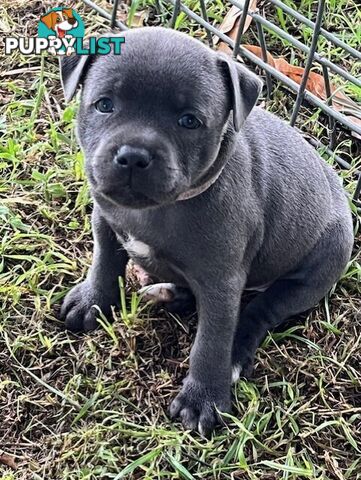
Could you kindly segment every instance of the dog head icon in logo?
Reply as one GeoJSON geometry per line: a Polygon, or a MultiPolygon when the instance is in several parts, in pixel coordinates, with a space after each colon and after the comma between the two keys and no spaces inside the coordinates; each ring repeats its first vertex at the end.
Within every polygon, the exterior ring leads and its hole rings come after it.
{"type": "Polygon", "coordinates": [[[63,38],[69,35],[75,37],[84,37],[84,25],[80,17],[73,9],[64,7],[58,7],[52,9],[44,15],[41,18],[38,25],[38,33],[40,37],[46,37],[54,36],[58,38],[63,38]]]}

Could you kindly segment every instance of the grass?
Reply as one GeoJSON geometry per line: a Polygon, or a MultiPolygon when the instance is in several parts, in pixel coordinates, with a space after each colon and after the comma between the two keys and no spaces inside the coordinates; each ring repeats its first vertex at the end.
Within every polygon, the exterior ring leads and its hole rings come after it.
{"type": "MultiPolygon", "coordinates": [[[[111,324],[102,318],[100,330],[88,335],[74,336],[64,331],[58,317],[60,301],[71,286],[85,276],[90,263],[92,246],[90,224],[91,201],[84,175],[84,160],[74,138],[75,102],[66,107],[61,92],[56,61],[51,58],[14,56],[2,58],[0,84],[0,243],[0,480],[207,479],[295,480],[304,478],[324,480],[356,480],[361,478],[361,387],[360,210],[353,204],[356,240],[352,262],[335,289],[309,314],[267,337],[258,352],[253,381],[239,381],[234,388],[234,411],[225,428],[217,430],[210,441],[184,430],[167,418],[167,406],[176,393],[186,372],[189,353],[196,326],[194,317],[180,318],[139,305],[136,295],[122,289],[122,309],[114,312],[115,321],[111,324]]],[[[40,3],[21,0],[5,0],[0,7],[1,29],[21,35],[35,35],[37,19],[46,9],[40,3]]],[[[357,47],[356,22],[351,25],[349,20],[356,11],[356,3],[327,1],[326,25],[357,47]]],[[[354,171],[360,164],[355,139],[339,129],[337,152],[353,164],[350,171],[340,170],[331,158],[324,158],[335,166],[351,194],[356,185],[354,171]]],[[[325,118],[313,109],[304,107],[297,123],[307,133],[323,139],[327,130],[325,118]]],[[[293,98],[277,85],[273,98],[266,107],[287,118],[292,110],[293,98]]],[[[85,20],[89,34],[107,30],[106,22],[79,3],[75,6],[85,20]]],[[[270,52],[303,62],[304,56],[267,35],[270,52]]],[[[337,60],[356,74],[357,66],[335,48],[321,44],[324,54],[337,60]]],[[[229,5],[216,0],[209,3],[210,18],[219,23],[229,5]]],[[[183,16],[178,23],[179,28],[201,38],[205,33],[183,16]]],[[[308,36],[285,15],[283,20],[290,32],[309,42],[308,36]]],[[[316,1],[304,0],[298,8],[308,17],[315,11],[316,1]]],[[[169,20],[166,2],[160,0],[163,15],[151,17],[154,23],[169,20]]],[[[139,1],[136,10],[143,9],[156,2],[139,1]]],[[[266,11],[278,21],[280,15],[268,6],[266,11]]],[[[252,29],[247,40],[255,41],[252,29]]],[[[198,3],[187,2],[197,10],[198,3]]]]}

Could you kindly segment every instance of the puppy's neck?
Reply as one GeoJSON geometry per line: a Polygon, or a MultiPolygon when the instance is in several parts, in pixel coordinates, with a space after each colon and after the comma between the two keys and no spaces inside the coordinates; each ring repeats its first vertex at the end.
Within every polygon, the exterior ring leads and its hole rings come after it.
{"type": "Polygon", "coordinates": [[[232,154],[235,146],[236,134],[235,130],[234,130],[232,121],[228,120],[222,138],[216,159],[206,173],[198,180],[194,186],[185,192],[178,196],[177,201],[182,201],[190,199],[200,195],[210,188],[218,179],[232,154]]]}
{"type": "Polygon", "coordinates": [[[223,170],[223,166],[216,174],[215,176],[211,178],[203,184],[198,187],[192,188],[178,196],[177,201],[182,201],[190,199],[199,195],[205,192],[209,187],[215,183],[222,172],[223,170]]]}

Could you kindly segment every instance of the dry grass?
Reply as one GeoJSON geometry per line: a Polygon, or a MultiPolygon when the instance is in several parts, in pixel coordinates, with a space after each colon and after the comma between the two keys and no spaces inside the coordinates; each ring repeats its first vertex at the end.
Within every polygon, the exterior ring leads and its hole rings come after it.
{"type": "MultiPolygon", "coordinates": [[[[56,62],[51,58],[23,57],[18,54],[2,59],[0,83],[0,132],[2,136],[0,150],[0,479],[7,480],[177,479],[293,479],[355,480],[361,478],[361,355],[360,242],[356,243],[353,261],[335,290],[307,318],[297,319],[280,331],[268,336],[257,355],[254,378],[251,382],[240,381],[234,388],[234,414],[226,428],[217,431],[210,441],[185,431],[167,418],[167,407],[187,370],[187,360],[195,329],[195,319],[174,317],[164,312],[127,306],[128,312],[114,312],[115,321],[88,335],[74,336],[64,331],[57,317],[61,299],[74,282],[85,275],[91,259],[90,200],[83,172],[83,158],[74,139],[73,127],[76,104],[65,106],[61,93],[56,62]]],[[[49,1],[6,0],[0,7],[2,27],[13,33],[27,35],[35,34],[37,19],[54,3],[49,1]]],[[[324,118],[304,107],[300,121],[310,133],[321,136],[325,133],[324,118]]],[[[292,104],[290,96],[279,87],[269,107],[282,115],[288,115],[292,104]]],[[[78,3],[77,8],[92,33],[107,30],[104,21],[78,3]]],[[[345,132],[339,130],[339,150],[356,168],[355,144],[345,132]]],[[[342,25],[342,9],[329,2],[327,21],[342,25]]],[[[223,17],[226,7],[220,2],[213,2],[209,13],[215,18],[223,17]]],[[[355,186],[354,172],[340,172],[350,193],[355,186]]],[[[202,33],[181,17],[179,27],[197,35],[202,33]]],[[[274,42],[275,53],[289,53],[289,47],[274,42]]],[[[360,212],[354,207],[357,238],[360,212]]],[[[303,2],[304,11],[314,8],[314,2],[303,2]]],[[[348,1],[349,14],[354,3],[348,1]]]]}

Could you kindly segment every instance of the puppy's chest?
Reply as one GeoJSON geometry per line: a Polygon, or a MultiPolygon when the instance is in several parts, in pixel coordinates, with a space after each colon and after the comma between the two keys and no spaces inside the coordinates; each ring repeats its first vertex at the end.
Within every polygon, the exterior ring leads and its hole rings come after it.
{"type": "Polygon", "coordinates": [[[153,244],[151,245],[132,234],[129,233],[122,235],[117,234],[117,239],[128,254],[135,262],[141,266],[150,274],[165,281],[175,282],[177,281],[179,285],[184,283],[183,276],[175,264],[171,255],[165,253],[162,248],[153,244]]]}
{"type": "Polygon", "coordinates": [[[149,245],[141,240],[138,239],[129,233],[123,235],[117,234],[117,240],[121,243],[123,248],[127,251],[128,255],[132,258],[151,262],[153,257],[155,257],[155,253],[153,248],[149,245]]]}

